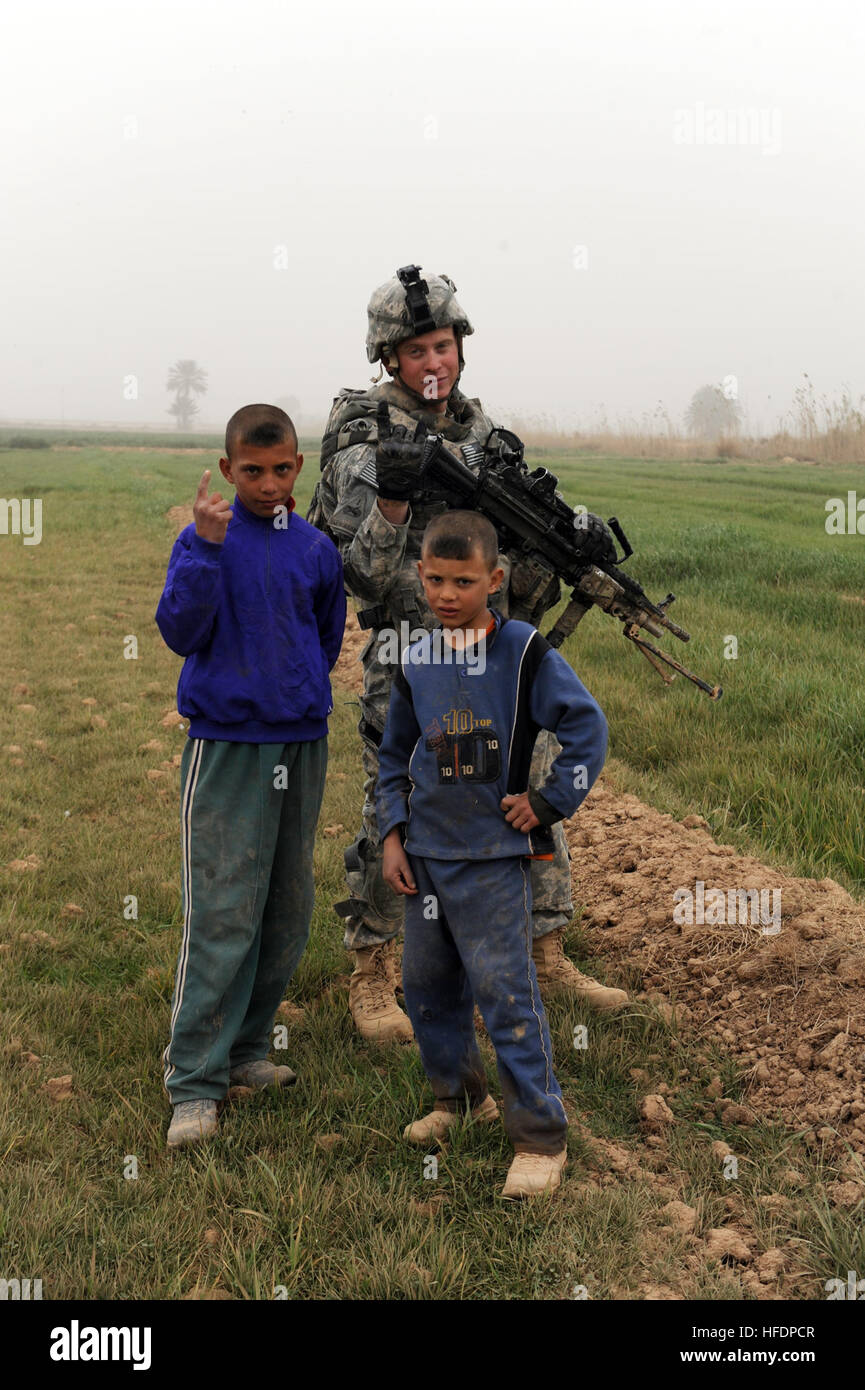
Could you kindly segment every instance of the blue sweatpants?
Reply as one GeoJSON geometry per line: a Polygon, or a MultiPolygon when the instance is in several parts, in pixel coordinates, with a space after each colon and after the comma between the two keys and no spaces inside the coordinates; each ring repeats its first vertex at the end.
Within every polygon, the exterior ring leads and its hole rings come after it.
{"type": "Polygon", "coordinates": [[[418,893],[406,897],[403,983],[407,1010],[413,1025],[423,1066],[438,1102],[451,1109],[467,1101],[476,1106],[488,1093],[485,1071],[474,1030],[473,1007],[476,1001],[495,1050],[504,1104],[504,1125],[517,1152],[559,1153],[565,1145],[567,1119],[553,1066],[551,1041],[532,956],[530,863],[519,857],[482,861],[437,860],[409,855],[418,893]]]}
{"type": "Polygon", "coordinates": [[[188,738],[181,765],[181,844],[184,923],[171,1014],[171,1038],[164,1054],[164,1082],[172,1103],[199,1098],[221,1099],[227,1091],[231,1069],[267,1056],[275,1013],[307,943],[314,901],[313,849],[327,766],[327,737],[307,742],[256,744],[188,738]]]}

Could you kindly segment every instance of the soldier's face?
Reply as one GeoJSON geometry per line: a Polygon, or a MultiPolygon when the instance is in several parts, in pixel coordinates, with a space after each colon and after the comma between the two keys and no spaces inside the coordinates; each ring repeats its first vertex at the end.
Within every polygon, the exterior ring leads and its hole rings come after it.
{"type": "Polygon", "coordinates": [[[399,344],[396,350],[399,374],[408,387],[429,400],[433,409],[444,410],[451,390],[459,374],[459,350],[453,328],[437,329],[399,344]]]}
{"type": "Polygon", "coordinates": [[[500,588],[504,575],[500,566],[490,571],[480,549],[474,546],[468,558],[462,560],[442,557],[426,550],[418,564],[418,570],[430,608],[443,627],[448,629],[484,627],[488,621],[487,602],[489,595],[500,588]]]}
{"type": "Polygon", "coordinates": [[[273,516],[277,506],[288,506],[296,479],[302,467],[303,455],[297,453],[293,442],[286,442],[266,447],[238,446],[237,456],[231,460],[220,458],[220,469],[227,480],[234,485],[241,502],[254,514],[260,516],[273,516]]]}

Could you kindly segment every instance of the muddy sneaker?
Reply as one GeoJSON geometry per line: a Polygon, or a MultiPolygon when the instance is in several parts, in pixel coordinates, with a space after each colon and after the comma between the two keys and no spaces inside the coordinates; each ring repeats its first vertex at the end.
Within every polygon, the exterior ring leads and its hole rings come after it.
{"type": "Polygon", "coordinates": [[[579,971],[563,952],[563,929],[560,928],[534,939],[532,952],[540,991],[565,992],[597,1011],[616,1011],[629,1003],[628,994],[623,990],[604,986],[579,971]]]}
{"type": "Polygon", "coordinates": [[[297,1078],[295,1072],[287,1066],[283,1065],[278,1066],[265,1059],[261,1059],[240,1066],[231,1070],[229,1079],[231,1085],[247,1087],[254,1090],[261,1090],[271,1086],[284,1087],[295,1083],[297,1078]]]}
{"type": "Polygon", "coordinates": [[[217,1131],[217,1104],[215,1100],[202,1098],[174,1104],[172,1118],[167,1137],[167,1148],[176,1148],[202,1141],[213,1136],[217,1131]]]}
{"type": "MultiPolygon", "coordinates": [[[[465,1118],[465,1112],[461,1110],[455,1111],[434,1109],[422,1119],[407,1126],[403,1133],[403,1137],[413,1143],[424,1144],[445,1138],[450,1129],[465,1118]]],[[[481,1103],[473,1107],[471,1113],[471,1120],[489,1123],[498,1118],[499,1114],[498,1106],[492,1097],[488,1095],[481,1103]]]]}
{"type": "Polygon", "coordinates": [[[503,1198],[518,1199],[527,1196],[553,1191],[560,1186],[562,1173],[567,1160],[567,1151],[565,1147],[557,1154],[517,1153],[511,1165],[501,1194],[503,1198]]]}
{"type": "Polygon", "coordinates": [[[356,1028],[363,1038],[381,1042],[391,1041],[410,1042],[414,1036],[411,1022],[396,1002],[393,970],[396,942],[392,939],[381,945],[360,949],[354,952],[355,968],[349,983],[349,1006],[356,1028]]]}

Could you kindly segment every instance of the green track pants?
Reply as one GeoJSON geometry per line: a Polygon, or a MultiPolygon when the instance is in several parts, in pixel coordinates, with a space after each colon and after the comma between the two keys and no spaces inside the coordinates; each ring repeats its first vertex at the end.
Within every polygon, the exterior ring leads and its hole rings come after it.
{"type": "Polygon", "coordinates": [[[223,1099],[228,1086],[230,1070],[268,1054],[275,1012],[307,943],[314,900],[313,849],[327,766],[327,738],[306,742],[264,745],[188,738],[181,763],[181,828],[183,927],[172,1006],[170,1040],[164,1054],[164,1081],[172,1103],[199,1098],[223,1099]]]}

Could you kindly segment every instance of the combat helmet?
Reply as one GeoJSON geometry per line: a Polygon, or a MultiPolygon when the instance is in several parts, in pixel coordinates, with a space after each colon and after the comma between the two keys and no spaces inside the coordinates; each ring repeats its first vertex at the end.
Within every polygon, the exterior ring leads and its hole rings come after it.
{"type": "Polygon", "coordinates": [[[380,359],[387,365],[393,364],[388,350],[409,339],[442,327],[453,326],[457,338],[461,366],[463,365],[461,339],[475,331],[456,299],[456,285],[447,275],[431,275],[425,280],[421,278],[421,267],[410,265],[399,269],[396,275],[375,290],[368,304],[368,328],[366,347],[368,360],[373,364],[380,359]]]}

